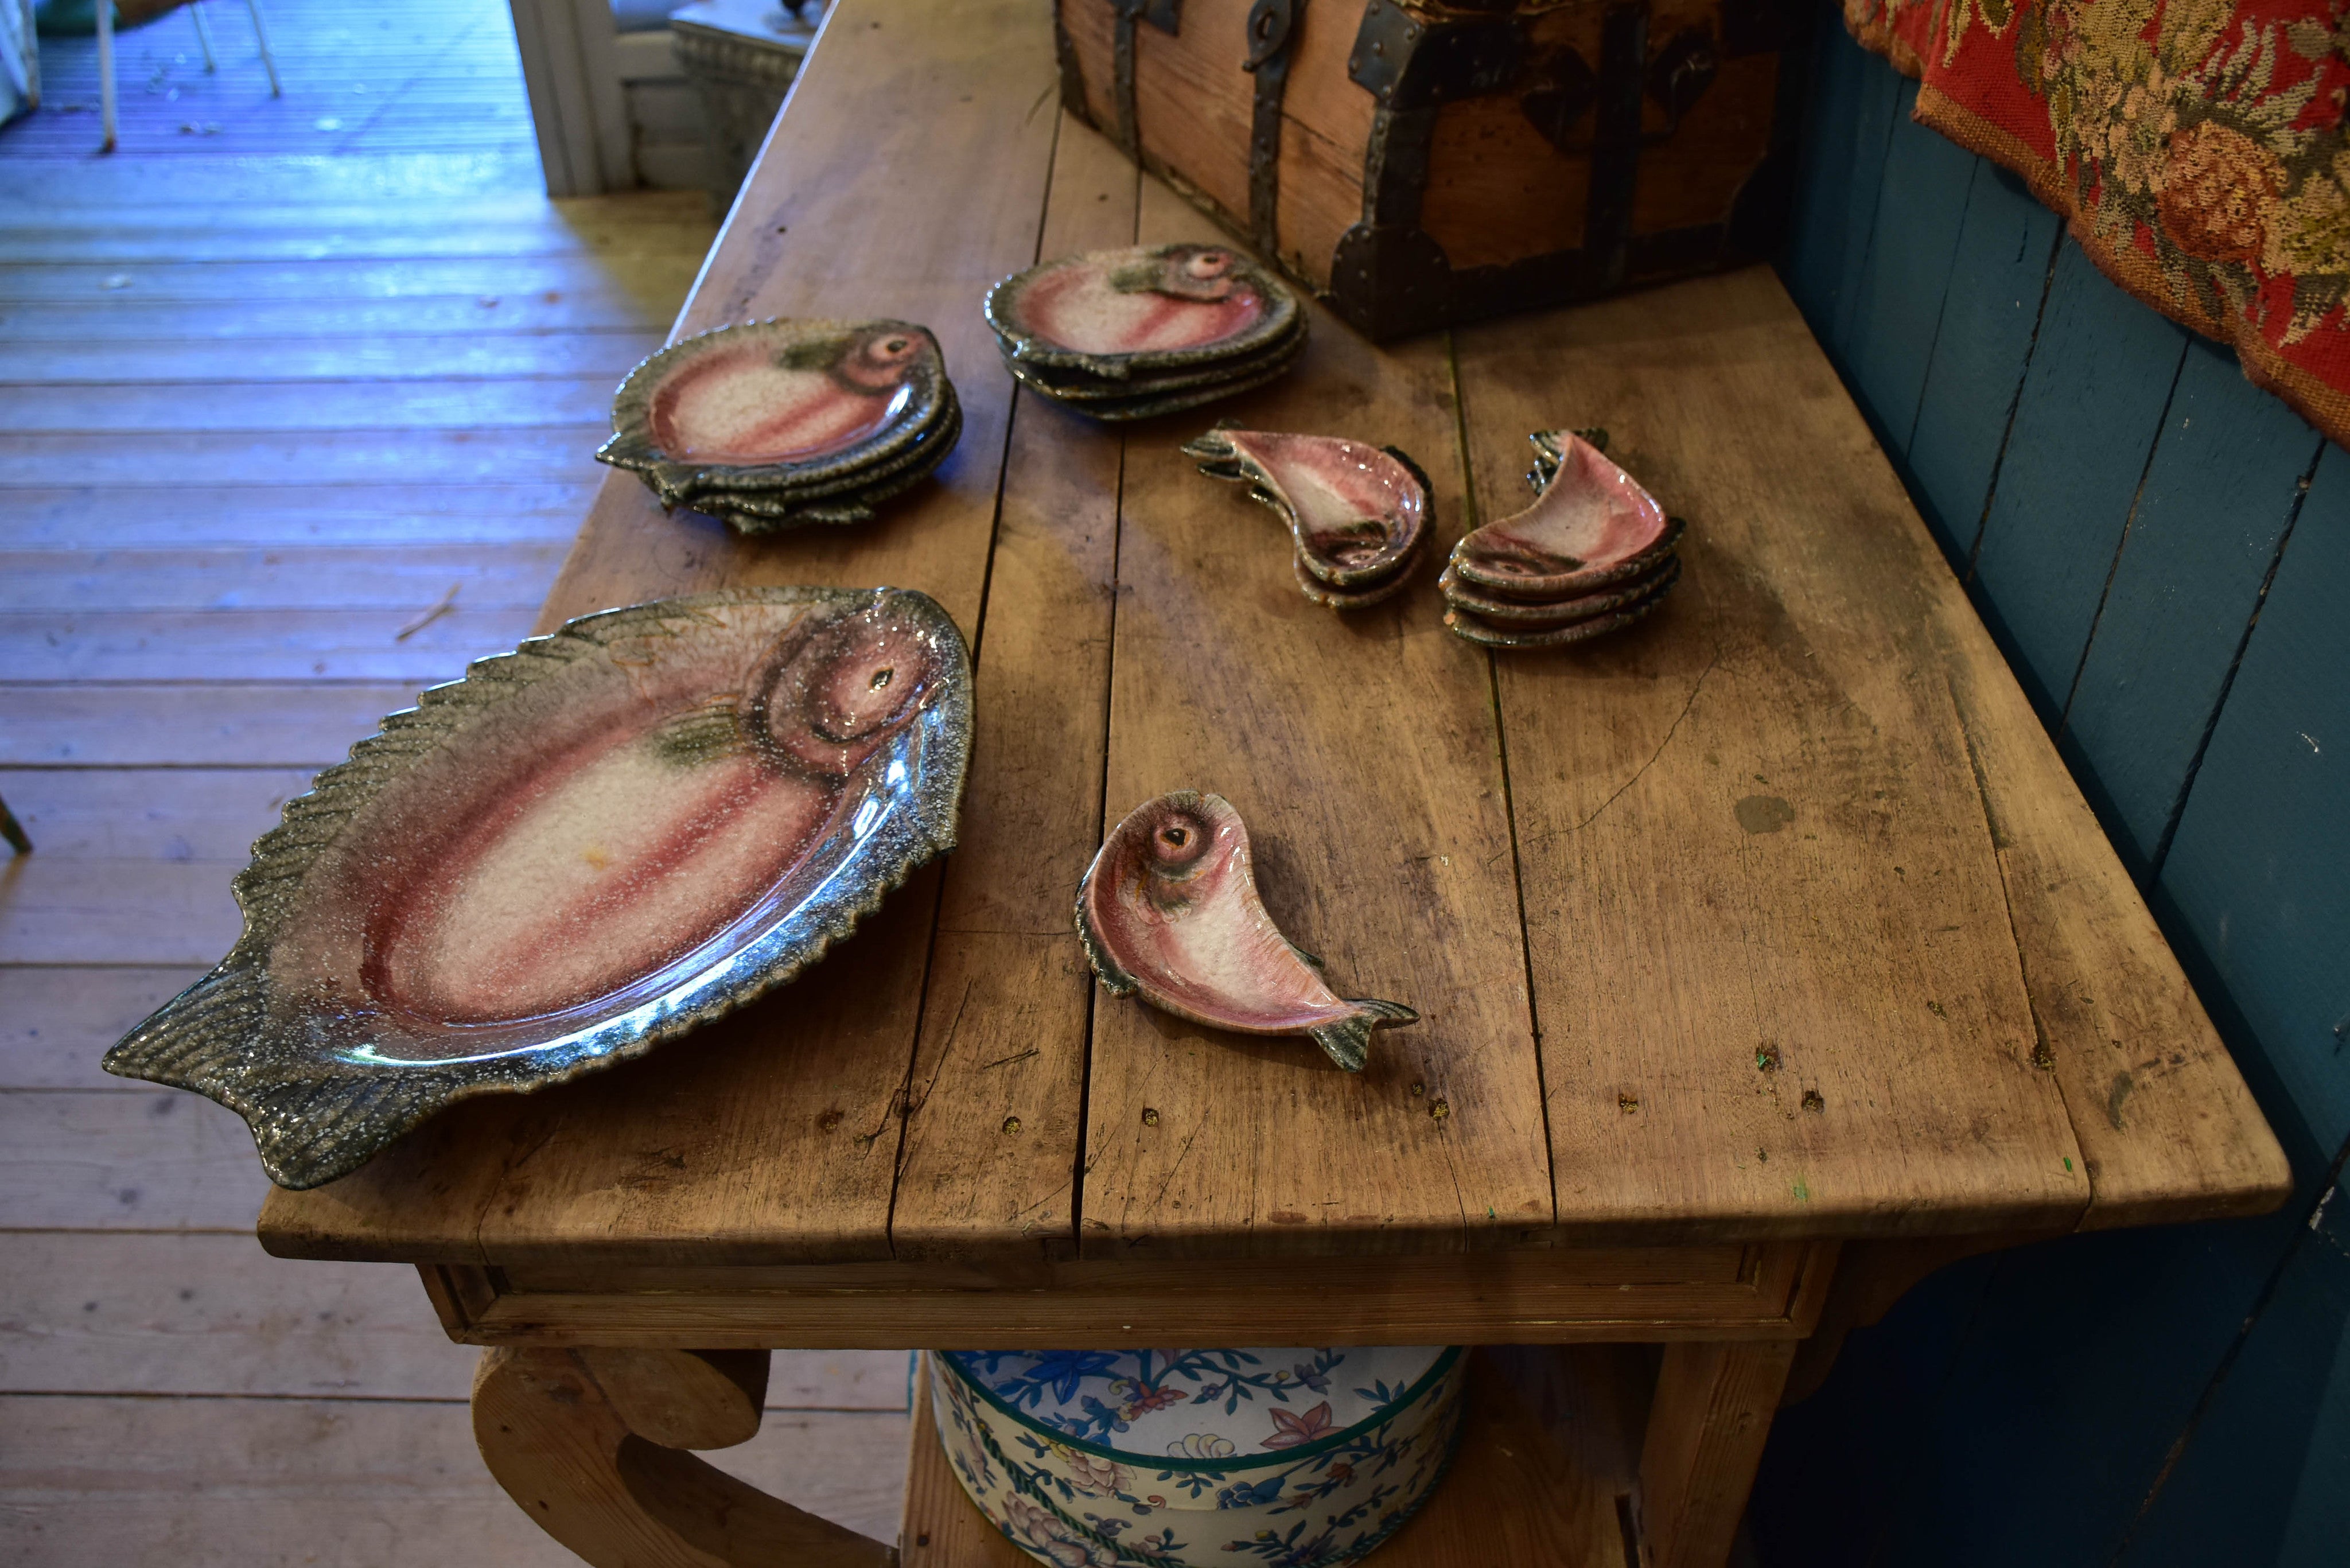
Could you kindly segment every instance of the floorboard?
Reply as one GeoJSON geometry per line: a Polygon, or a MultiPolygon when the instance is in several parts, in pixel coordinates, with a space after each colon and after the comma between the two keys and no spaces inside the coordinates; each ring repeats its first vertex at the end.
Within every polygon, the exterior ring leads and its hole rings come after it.
{"type": "Polygon", "coordinates": [[[616,330],[415,336],[373,339],[330,333],[290,337],[158,341],[151,337],[114,342],[17,340],[0,345],[0,382],[62,386],[131,384],[161,379],[180,382],[435,381],[593,379],[614,385],[660,343],[658,334],[616,330]]]}
{"type": "MultiPolygon", "coordinates": [[[[298,766],[313,771],[342,759],[354,741],[372,732],[380,716],[412,704],[417,686],[409,682],[338,683],[321,680],[292,685],[264,683],[0,685],[0,765],[175,767],[210,765],[298,766]]],[[[168,791],[171,778],[159,775],[152,787],[168,791]]]]}
{"type": "MultiPolygon", "coordinates": [[[[150,1563],[387,1568],[423,1560],[556,1567],[572,1561],[502,1494],[477,1460],[464,1404],[474,1353],[446,1342],[412,1270],[270,1261],[250,1235],[265,1184],[243,1124],[205,1099],[103,1074],[105,1048],[219,960],[240,929],[229,881],[286,801],[417,691],[525,635],[604,471],[593,462],[618,380],[664,338],[715,232],[700,193],[641,193],[552,202],[544,196],[510,19],[499,0],[313,1],[269,12],[286,96],[270,98],[241,7],[211,7],[221,68],[207,75],[185,11],[120,36],[121,151],[99,158],[94,41],[42,40],[47,107],[0,131],[0,792],[34,836],[33,856],[0,859],[0,1562],[19,1568],[150,1563]]],[[[778,1352],[766,1431],[718,1462],[854,1528],[889,1535],[899,1511],[908,1385],[903,1355],[778,1352]]]]}
{"type": "Polygon", "coordinates": [[[13,548],[108,548],[334,544],[569,542],[593,493],[596,475],[584,472],[575,481],[472,484],[405,483],[285,486],[269,484],[172,485],[165,496],[151,487],[121,483],[22,488],[0,498],[9,521],[7,545],[13,548]]]}
{"type": "Polygon", "coordinates": [[[680,305],[700,265],[699,256],[570,256],[330,259],[312,261],[163,261],[132,264],[100,259],[66,264],[0,265],[0,302],[71,302],[112,294],[137,299],[240,304],[249,299],[345,301],[455,296],[495,302],[518,295],[562,295],[635,307],[638,319],[666,328],[667,316],[648,307],[671,294],[680,305]]]}
{"type": "MultiPolygon", "coordinates": [[[[577,1560],[536,1529],[499,1490],[476,1457],[466,1407],[460,1402],[18,1397],[0,1399],[0,1423],[14,1438],[0,1460],[0,1559],[15,1563],[168,1563],[178,1568],[376,1568],[395,1563],[497,1564],[497,1568],[577,1568],[577,1560]]],[[[902,1490],[907,1417],[901,1412],[795,1412],[772,1415],[750,1444],[705,1455],[713,1463],[859,1532],[894,1538],[902,1490]]]]}
{"type": "MultiPolygon", "coordinates": [[[[450,1343],[429,1311],[414,1269],[392,1264],[291,1262],[267,1257],[250,1236],[76,1233],[16,1233],[6,1243],[25,1280],[16,1312],[39,1320],[39,1327],[0,1322],[0,1394],[147,1394],[463,1401],[468,1397],[476,1353],[450,1343]]],[[[769,1409],[899,1411],[907,1407],[908,1358],[899,1352],[786,1351],[774,1357],[766,1402],[769,1409]]]]}
{"type": "Polygon", "coordinates": [[[553,539],[525,544],[252,546],[171,550],[0,551],[0,610],[28,611],[47,607],[79,610],[394,608],[407,610],[459,593],[467,607],[536,608],[568,546],[553,539]]]}
{"type": "Polygon", "coordinates": [[[0,487],[53,488],[105,483],[127,489],[270,483],[301,486],[394,483],[428,474],[452,484],[584,483],[598,475],[591,452],[609,432],[606,423],[480,431],[462,428],[386,431],[362,422],[351,428],[328,431],[251,429],[198,432],[113,431],[82,433],[0,434],[0,487]]]}
{"type": "Polygon", "coordinates": [[[536,611],[521,607],[477,607],[461,601],[435,618],[423,620],[441,596],[421,591],[410,606],[390,609],[357,610],[0,612],[0,666],[24,680],[255,680],[326,678],[420,684],[459,677],[471,657],[507,649],[528,633],[536,611]]]}
{"type": "MultiPolygon", "coordinates": [[[[568,426],[592,432],[609,413],[613,384],[602,376],[556,379],[416,381],[328,380],[303,384],[164,381],[101,387],[52,386],[0,388],[0,427],[17,434],[88,431],[160,432],[333,431],[532,430],[568,426]]],[[[585,455],[594,450],[597,435],[588,435],[585,455]]]]}
{"type": "Polygon", "coordinates": [[[104,1073],[98,1064],[104,1051],[125,1033],[204,973],[208,964],[173,966],[0,966],[0,1091],[21,1089],[119,1089],[136,1087],[104,1073]]]}

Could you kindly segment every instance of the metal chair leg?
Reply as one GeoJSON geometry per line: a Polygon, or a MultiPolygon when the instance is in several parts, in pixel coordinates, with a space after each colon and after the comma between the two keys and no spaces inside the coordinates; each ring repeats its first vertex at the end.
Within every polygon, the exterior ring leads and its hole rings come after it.
{"type": "Polygon", "coordinates": [[[101,110],[104,139],[101,152],[111,153],[117,147],[117,95],[115,73],[112,0],[96,0],[96,14],[99,74],[101,78],[101,110]]]}
{"type": "Polygon", "coordinates": [[[273,97],[282,97],[282,88],[267,37],[262,12],[257,0],[245,0],[255,33],[261,57],[271,83],[273,97]]]}
{"type": "Polygon", "coordinates": [[[204,61],[204,69],[209,74],[217,72],[216,61],[208,26],[204,19],[204,8],[203,0],[192,0],[187,8],[194,25],[200,42],[204,61]]]}

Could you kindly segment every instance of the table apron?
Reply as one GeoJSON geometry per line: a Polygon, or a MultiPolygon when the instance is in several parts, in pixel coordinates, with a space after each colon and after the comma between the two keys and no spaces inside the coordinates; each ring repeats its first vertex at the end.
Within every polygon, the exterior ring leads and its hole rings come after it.
{"type": "Polygon", "coordinates": [[[1047,1265],[1005,1271],[964,1270],[951,1283],[934,1283],[939,1270],[893,1265],[606,1270],[425,1265],[419,1272],[451,1338],[477,1345],[979,1349],[1020,1345],[1105,1349],[1152,1344],[1525,1344],[1803,1338],[1812,1334],[1835,1268],[1836,1242],[1811,1241],[1674,1249],[1563,1250],[1429,1257],[1047,1265]]]}

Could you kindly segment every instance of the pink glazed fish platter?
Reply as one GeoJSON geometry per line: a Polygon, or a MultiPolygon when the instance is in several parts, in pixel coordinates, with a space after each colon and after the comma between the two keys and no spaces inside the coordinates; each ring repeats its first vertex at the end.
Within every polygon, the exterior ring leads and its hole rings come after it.
{"type": "Polygon", "coordinates": [[[1059,1568],[1112,1568],[1128,1563],[1172,1568],[1330,1568],[1359,1561],[1399,1530],[1432,1493],[1451,1461],[1461,1426],[1466,1362],[1460,1347],[959,1351],[927,1355],[933,1417],[954,1473],[985,1517],[1027,1556],[1059,1568]]]}

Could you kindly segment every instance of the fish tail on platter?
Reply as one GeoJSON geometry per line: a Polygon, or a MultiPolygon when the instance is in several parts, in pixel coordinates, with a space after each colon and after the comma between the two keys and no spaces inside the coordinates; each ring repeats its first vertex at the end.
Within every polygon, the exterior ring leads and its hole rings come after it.
{"type": "Polygon", "coordinates": [[[259,1042],[268,1002],[265,977],[255,968],[225,964],[193,985],[108,1051],[102,1064],[109,1073],[194,1091],[230,1108],[247,1121],[266,1173],[278,1185],[296,1189],[313,1188],[357,1168],[385,1138],[370,1132],[370,1120],[382,1117],[400,1132],[434,1112],[451,1096],[438,1075],[388,1080],[338,1071],[330,1064],[290,1064],[259,1042]]]}
{"type": "Polygon", "coordinates": [[[1101,985],[1113,995],[1122,997],[1133,994],[1139,988],[1138,981],[1113,959],[1101,942],[1087,913],[1086,901],[1093,873],[1091,868],[1080,885],[1076,912],[1076,929],[1088,963],[1101,985]]]}
{"type": "Polygon", "coordinates": [[[1348,1072],[1361,1072],[1366,1064],[1370,1036],[1375,1031],[1418,1023],[1419,1015],[1414,1009],[1400,1003],[1377,999],[1345,999],[1360,1011],[1345,1020],[1313,1029],[1307,1032],[1336,1065],[1348,1072]]]}

